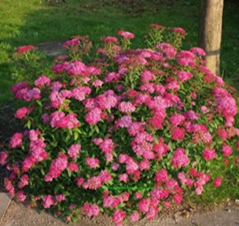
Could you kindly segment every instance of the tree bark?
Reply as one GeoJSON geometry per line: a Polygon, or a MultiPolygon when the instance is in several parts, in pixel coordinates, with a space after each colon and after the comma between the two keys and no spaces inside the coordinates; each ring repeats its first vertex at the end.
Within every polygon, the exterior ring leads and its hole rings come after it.
{"type": "Polygon", "coordinates": [[[206,51],[205,62],[206,60],[206,65],[214,74],[219,75],[220,75],[220,50],[221,46],[222,26],[223,10],[224,0],[201,0],[200,22],[199,27],[199,46],[205,50],[206,51]]]}

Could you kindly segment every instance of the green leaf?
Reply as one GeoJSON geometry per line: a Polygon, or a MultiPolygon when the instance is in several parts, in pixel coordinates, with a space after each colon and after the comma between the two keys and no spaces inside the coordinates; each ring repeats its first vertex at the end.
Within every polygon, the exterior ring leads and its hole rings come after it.
{"type": "Polygon", "coordinates": [[[75,131],[74,134],[74,140],[76,141],[78,139],[79,135],[79,133],[75,131]]]}
{"type": "Polygon", "coordinates": [[[42,107],[42,104],[40,100],[36,100],[36,103],[40,106],[42,107]]]}
{"type": "Polygon", "coordinates": [[[40,170],[42,175],[45,175],[45,172],[43,168],[41,166],[40,170]]]}
{"type": "Polygon", "coordinates": [[[54,189],[54,194],[56,195],[58,192],[62,187],[62,185],[61,184],[57,184],[54,189]]]}
{"type": "Polygon", "coordinates": [[[95,130],[99,135],[99,128],[96,124],[95,126],[95,130]]]}
{"type": "Polygon", "coordinates": [[[159,142],[158,137],[155,135],[153,135],[154,139],[157,145],[159,142]]]}
{"type": "Polygon", "coordinates": [[[29,130],[31,127],[31,122],[32,121],[28,120],[26,125],[29,130]]]}

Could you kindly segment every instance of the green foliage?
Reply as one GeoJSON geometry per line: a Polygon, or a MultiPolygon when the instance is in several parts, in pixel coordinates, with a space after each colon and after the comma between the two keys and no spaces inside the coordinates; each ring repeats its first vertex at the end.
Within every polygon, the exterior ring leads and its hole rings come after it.
{"type": "Polygon", "coordinates": [[[97,216],[100,212],[112,215],[115,224],[122,223],[127,214],[134,221],[144,217],[151,221],[162,208],[181,203],[185,198],[187,202],[198,203],[198,195],[203,203],[215,201],[239,195],[234,189],[238,184],[239,131],[238,126],[237,104],[234,98],[235,92],[231,87],[225,84],[221,77],[214,75],[206,68],[202,59],[206,52],[196,47],[189,50],[181,50],[185,32],[182,28],[168,28],[152,23],[144,46],[137,48],[131,48],[131,41],[134,37],[133,33],[122,30],[118,31],[117,37],[111,36],[103,37],[101,46],[94,49],[86,36],[76,36],[62,45],[69,51],[68,55],[57,56],[52,64],[43,65],[49,68],[42,67],[44,56],[36,52],[34,46],[22,46],[17,49],[14,58],[18,73],[17,79],[24,78],[11,88],[15,98],[24,101],[24,106],[16,110],[15,117],[23,122],[25,131],[15,133],[0,152],[0,165],[6,165],[11,174],[4,181],[5,186],[11,196],[23,201],[27,198],[41,209],[58,215],[67,221],[75,221],[79,216],[79,212],[82,207],[88,217],[97,216]],[[225,193],[225,186],[232,185],[233,193],[225,193]]]}

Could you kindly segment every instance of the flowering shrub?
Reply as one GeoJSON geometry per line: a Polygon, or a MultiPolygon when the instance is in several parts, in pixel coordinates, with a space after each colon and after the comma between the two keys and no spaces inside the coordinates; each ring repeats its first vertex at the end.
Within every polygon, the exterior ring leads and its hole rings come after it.
{"type": "Polygon", "coordinates": [[[130,49],[130,42],[134,34],[122,30],[118,32],[120,39],[110,36],[102,39],[104,47],[97,49],[95,58],[89,52],[91,44],[85,37],[77,36],[63,45],[69,50],[73,60],[62,55],[55,59],[56,63],[52,68],[55,74],[53,78],[43,74],[31,82],[19,82],[11,88],[16,99],[25,100],[25,105],[16,111],[15,117],[24,121],[26,131],[15,133],[0,153],[0,164],[5,165],[11,175],[5,179],[5,186],[10,195],[21,201],[29,199],[31,207],[35,205],[69,221],[75,221],[79,216],[79,209],[83,210],[89,218],[104,212],[111,214],[115,225],[122,225],[127,215],[132,223],[143,217],[152,220],[162,208],[167,208],[172,204],[180,204],[183,200],[185,192],[191,191],[200,196],[208,183],[217,188],[223,183],[222,173],[218,170],[225,161],[229,162],[226,166],[233,167],[231,160],[237,155],[239,130],[234,126],[237,109],[236,101],[222,79],[210,72],[201,58],[206,54],[202,49],[195,47],[188,50],[179,50],[186,31],[180,28],[168,29],[156,24],[151,25],[147,42],[152,48],[130,49]],[[165,38],[169,43],[163,42],[165,30],[173,32],[165,38]],[[77,60],[77,56],[86,61],[77,60]],[[78,46],[86,46],[84,50],[78,46]]]}

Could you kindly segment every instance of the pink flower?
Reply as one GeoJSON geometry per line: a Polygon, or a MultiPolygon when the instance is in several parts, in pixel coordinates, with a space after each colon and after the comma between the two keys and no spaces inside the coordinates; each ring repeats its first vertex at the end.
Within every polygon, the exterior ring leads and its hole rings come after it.
{"type": "Polygon", "coordinates": [[[66,41],[67,42],[63,43],[63,47],[68,47],[75,46],[79,45],[80,41],[78,39],[74,38],[72,40],[66,41]]]}
{"type": "Polygon", "coordinates": [[[185,129],[183,128],[175,127],[177,128],[173,128],[171,132],[172,133],[171,138],[174,140],[180,140],[184,139],[185,135],[185,129]]]}
{"type": "Polygon", "coordinates": [[[164,206],[166,209],[170,207],[170,202],[169,201],[165,201],[164,204],[164,206]]]}
{"type": "Polygon", "coordinates": [[[149,160],[148,159],[144,159],[140,162],[139,167],[141,171],[146,170],[148,170],[150,165],[149,164],[149,160]]]}
{"type": "Polygon", "coordinates": [[[189,174],[193,177],[197,177],[198,175],[198,173],[196,169],[192,168],[189,170],[189,174]]]}
{"type": "Polygon", "coordinates": [[[71,221],[71,216],[66,216],[66,221],[71,221]]]}
{"type": "Polygon", "coordinates": [[[124,101],[120,103],[118,108],[120,112],[127,113],[134,112],[135,110],[135,108],[131,102],[126,102],[124,101]]]}
{"type": "Polygon", "coordinates": [[[168,197],[169,196],[169,192],[167,190],[163,190],[159,188],[153,190],[150,192],[151,198],[152,196],[152,199],[162,200],[168,197]]]}
{"type": "Polygon", "coordinates": [[[181,71],[177,73],[177,76],[179,80],[183,82],[191,79],[193,76],[190,72],[181,71]]]}
{"type": "Polygon", "coordinates": [[[36,160],[33,156],[29,156],[25,158],[22,164],[22,170],[23,172],[27,172],[34,164],[35,166],[36,160]]]}
{"type": "Polygon", "coordinates": [[[65,195],[61,194],[57,195],[55,197],[58,202],[64,201],[65,199],[65,195]]]}
{"type": "Polygon", "coordinates": [[[147,70],[143,70],[141,73],[141,80],[143,83],[147,82],[151,80],[155,80],[157,78],[155,76],[151,71],[147,70]]]}
{"type": "Polygon", "coordinates": [[[73,96],[76,100],[81,101],[85,99],[85,96],[91,93],[91,89],[89,87],[85,86],[79,86],[75,88],[72,90],[72,92],[73,96]]]}
{"type": "Polygon", "coordinates": [[[106,183],[112,179],[112,177],[110,173],[106,170],[102,170],[99,175],[100,179],[102,183],[106,183]]]}
{"type": "Polygon", "coordinates": [[[69,63],[65,66],[65,70],[66,70],[68,75],[79,75],[86,76],[83,78],[87,78],[88,73],[87,68],[87,67],[83,62],[79,61],[73,61],[69,63]]]}
{"type": "Polygon", "coordinates": [[[51,87],[52,91],[57,91],[58,92],[63,85],[63,84],[58,81],[54,82],[51,83],[51,87]]]}
{"type": "Polygon", "coordinates": [[[86,202],[83,206],[83,210],[85,211],[87,216],[89,217],[96,216],[100,213],[99,207],[95,204],[91,205],[91,206],[87,203],[86,202]]]}
{"type": "Polygon", "coordinates": [[[42,118],[42,119],[44,123],[48,123],[50,120],[50,116],[46,113],[44,113],[41,118],[42,118]]]}
{"type": "Polygon", "coordinates": [[[136,192],[135,195],[136,199],[141,199],[142,198],[142,194],[140,192],[136,192]]]}
{"type": "Polygon", "coordinates": [[[187,180],[185,175],[184,172],[180,172],[179,174],[178,172],[178,178],[182,184],[186,184],[187,180]]]}
{"type": "Polygon", "coordinates": [[[117,171],[118,167],[119,169],[119,164],[115,162],[112,164],[112,169],[113,171],[117,171]]]}
{"type": "Polygon", "coordinates": [[[20,82],[16,84],[11,87],[11,92],[15,94],[22,89],[29,88],[28,84],[25,82],[20,82]]]}
{"type": "Polygon", "coordinates": [[[111,207],[115,208],[116,206],[120,204],[120,200],[119,199],[114,197],[115,196],[109,195],[111,196],[106,196],[108,197],[104,198],[103,204],[103,207],[111,207]]]}
{"type": "Polygon", "coordinates": [[[153,150],[160,156],[158,157],[162,157],[165,156],[167,152],[169,149],[168,145],[165,144],[160,142],[161,143],[155,144],[153,146],[153,150]]]}
{"type": "Polygon", "coordinates": [[[146,91],[150,93],[154,93],[155,89],[154,88],[154,84],[152,83],[146,83],[141,85],[140,86],[140,90],[142,91],[146,91]]]}
{"type": "Polygon", "coordinates": [[[99,145],[103,142],[103,139],[101,138],[94,138],[93,141],[94,144],[99,145]]]}
{"type": "Polygon", "coordinates": [[[114,149],[114,141],[113,143],[112,139],[108,138],[103,140],[102,141],[99,145],[100,149],[105,153],[111,153],[114,149]]]}
{"type": "Polygon", "coordinates": [[[126,216],[126,213],[124,211],[120,210],[115,210],[113,213],[113,218],[112,218],[114,223],[117,224],[121,223],[126,216]]]}
{"type": "Polygon", "coordinates": [[[150,28],[153,28],[157,30],[160,29],[164,30],[166,28],[164,26],[156,24],[150,24],[150,28]]]}
{"type": "Polygon", "coordinates": [[[164,53],[169,59],[174,58],[177,53],[176,49],[174,49],[174,48],[171,44],[165,43],[159,43],[161,44],[157,44],[156,47],[156,48],[160,50],[160,52],[164,53]]]}
{"type": "Polygon", "coordinates": [[[54,62],[60,62],[68,59],[69,58],[68,55],[62,55],[58,56],[54,58],[54,62]]]}
{"type": "Polygon", "coordinates": [[[237,107],[235,99],[231,97],[225,96],[224,97],[216,98],[217,110],[218,112],[222,114],[225,118],[229,116],[235,116],[237,113],[237,107]]]}
{"type": "Polygon", "coordinates": [[[23,135],[20,133],[15,133],[11,138],[9,142],[10,147],[13,148],[20,147],[22,145],[22,141],[23,135]]]}
{"type": "Polygon", "coordinates": [[[180,87],[179,83],[177,82],[179,81],[173,80],[175,81],[171,81],[165,86],[167,90],[169,90],[178,91],[180,87]]]}
{"type": "Polygon", "coordinates": [[[213,159],[217,156],[216,155],[215,149],[211,149],[207,148],[205,150],[204,148],[203,154],[203,158],[208,161],[209,160],[213,159]]]}
{"type": "Polygon", "coordinates": [[[74,204],[70,204],[69,209],[71,210],[75,209],[76,205],[74,204]]]}
{"type": "Polygon", "coordinates": [[[8,155],[9,154],[3,151],[1,151],[0,154],[0,163],[1,165],[5,165],[7,161],[6,162],[8,155]]]}
{"type": "Polygon", "coordinates": [[[18,201],[23,202],[26,198],[26,194],[25,196],[24,191],[21,190],[16,193],[17,199],[18,201]]]}
{"type": "Polygon", "coordinates": [[[157,173],[156,173],[154,178],[156,182],[161,183],[162,182],[166,182],[168,178],[168,174],[166,169],[162,169],[157,173]]]}
{"type": "Polygon", "coordinates": [[[139,168],[137,163],[131,158],[129,158],[126,162],[126,170],[128,174],[132,174],[139,168]]]}
{"type": "Polygon", "coordinates": [[[117,197],[120,201],[120,203],[125,202],[127,202],[128,201],[130,196],[129,192],[125,192],[121,194],[117,197]]]}
{"type": "Polygon", "coordinates": [[[232,148],[228,145],[224,144],[223,145],[222,150],[224,158],[225,157],[226,157],[230,156],[233,152],[232,148]]]}
{"type": "Polygon", "coordinates": [[[18,53],[25,53],[30,51],[31,50],[35,50],[36,48],[35,47],[31,45],[26,45],[28,46],[22,46],[18,48],[15,52],[18,53]]]}
{"type": "Polygon", "coordinates": [[[98,123],[101,119],[101,114],[102,112],[100,108],[96,107],[92,109],[85,115],[85,120],[88,124],[93,125],[98,123]]]}
{"type": "MultiPolygon", "coordinates": [[[[30,130],[29,133],[29,137],[30,141],[38,141],[38,139],[39,141],[38,136],[41,134],[39,130],[30,130]]],[[[43,147],[45,146],[42,142],[41,145],[39,144],[42,148],[43,147]]]]}
{"type": "Polygon", "coordinates": [[[213,182],[214,187],[220,187],[221,186],[222,178],[221,177],[217,177],[213,182]]]}
{"type": "Polygon", "coordinates": [[[80,177],[82,178],[76,178],[77,182],[77,186],[80,188],[82,185],[84,181],[84,178],[80,177]]]}
{"type": "Polygon", "coordinates": [[[86,164],[92,168],[94,168],[98,167],[99,163],[99,159],[95,158],[87,157],[86,162],[86,164]]]}
{"type": "Polygon", "coordinates": [[[35,81],[34,84],[39,87],[41,87],[45,85],[50,85],[51,80],[47,77],[44,75],[39,76],[35,81]]]}
{"type": "Polygon", "coordinates": [[[146,218],[150,220],[153,220],[156,216],[158,213],[158,208],[153,206],[150,206],[149,210],[146,214],[146,218]]]}
{"type": "Polygon", "coordinates": [[[195,192],[197,195],[201,195],[201,194],[203,191],[203,187],[204,186],[200,185],[196,187],[195,192]]]}
{"type": "Polygon", "coordinates": [[[128,174],[124,173],[125,174],[120,174],[119,176],[119,180],[124,182],[127,183],[128,181],[128,174]]]}
{"type": "Polygon", "coordinates": [[[51,165],[49,171],[45,176],[44,180],[46,181],[50,181],[55,178],[58,178],[62,172],[63,171],[65,170],[68,164],[67,156],[62,152],[61,151],[58,155],[58,158],[54,159],[51,163],[51,165]]]}
{"type": "Polygon", "coordinates": [[[119,30],[117,34],[120,36],[121,36],[126,39],[130,39],[134,38],[134,34],[133,33],[122,30],[120,30],[120,32],[119,30]]]}
{"type": "Polygon", "coordinates": [[[174,193],[173,198],[176,204],[180,204],[181,203],[183,198],[181,194],[175,194],[174,193]]]}
{"type": "Polygon", "coordinates": [[[124,128],[128,128],[131,124],[132,123],[132,119],[131,116],[127,115],[126,115],[124,116],[123,116],[119,119],[115,121],[115,125],[118,127],[124,128]]]}
{"type": "Polygon", "coordinates": [[[173,167],[177,168],[182,167],[184,167],[189,164],[189,159],[187,155],[185,154],[185,150],[181,148],[179,148],[175,150],[172,160],[172,163],[173,167]]]}
{"type": "Polygon", "coordinates": [[[45,209],[50,208],[50,206],[54,205],[55,202],[54,201],[53,197],[50,195],[45,195],[42,199],[43,203],[44,204],[42,204],[45,209]]]}
{"type": "Polygon", "coordinates": [[[187,34],[186,33],[185,30],[179,27],[177,28],[173,28],[173,31],[177,33],[179,33],[183,35],[187,34]]]}
{"type": "Polygon", "coordinates": [[[179,114],[175,114],[171,116],[169,120],[171,124],[175,127],[176,127],[180,124],[185,120],[185,117],[183,115],[179,114]]]}
{"type": "Polygon", "coordinates": [[[98,205],[94,204],[91,206],[92,216],[97,216],[100,212],[98,205]]]}
{"type": "Polygon", "coordinates": [[[67,129],[65,128],[70,129],[71,129],[75,128],[79,126],[79,122],[77,118],[77,114],[75,113],[71,113],[61,118],[61,120],[58,120],[56,123],[56,127],[58,128],[67,129]]]}
{"type": "Polygon", "coordinates": [[[119,40],[115,37],[109,36],[103,39],[105,40],[102,40],[106,43],[117,43],[118,41],[119,40]]]}
{"type": "Polygon", "coordinates": [[[140,216],[138,212],[134,212],[134,213],[130,215],[130,219],[133,223],[134,222],[138,221],[140,216]]]}
{"type": "Polygon", "coordinates": [[[95,80],[92,84],[93,86],[98,87],[102,86],[103,82],[99,79],[95,80]]]}
{"type": "Polygon", "coordinates": [[[200,56],[205,56],[206,55],[205,51],[201,48],[197,47],[194,47],[189,50],[189,51],[200,56]]]}
{"type": "Polygon", "coordinates": [[[17,118],[21,119],[31,112],[29,108],[25,107],[22,107],[18,109],[15,114],[15,118],[17,118]]]}
{"type": "Polygon", "coordinates": [[[23,95],[23,99],[28,102],[31,100],[38,100],[42,97],[40,96],[41,92],[39,88],[34,88],[29,90],[23,95]]]}
{"type": "Polygon", "coordinates": [[[142,199],[138,204],[138,210],[143,213],[147,213],[149,209],[151,202],[149,198],[144,198],[146,199],[142,199]]]}
{"type": "Polygon", "coordinates": [[[75,160],[80,152],[81,148],[81,145],[79,144],[74,144],[72,145],[71,145],[67,152],[70,157],[75,160]]]}
{"type": "Polygon", "coordinates": [[[18,187],[21,188],[22,188],[28,185],[30,183],[28,182],[29,178],[28,175],[24,174],[25,175],[22,175],[19,182],[18,183],[18,187]]]}
{"type": "Polygon", "coordinates": [[[73,162],[67,164],[69,165],[67,166],[70,171],[73,172],[77,172],[79,169],[77,164],[75,163],[71,163],[73,162]]]}
{"type": "Polygon", "coordinates": [[[83,186],[85,189],[90,189],[95,190],[101,187],[102,186],[102,182],[100,177],[98,176],[94,176],[90,178],[87,180],[88,181],[84,183],[83,186]]]}

